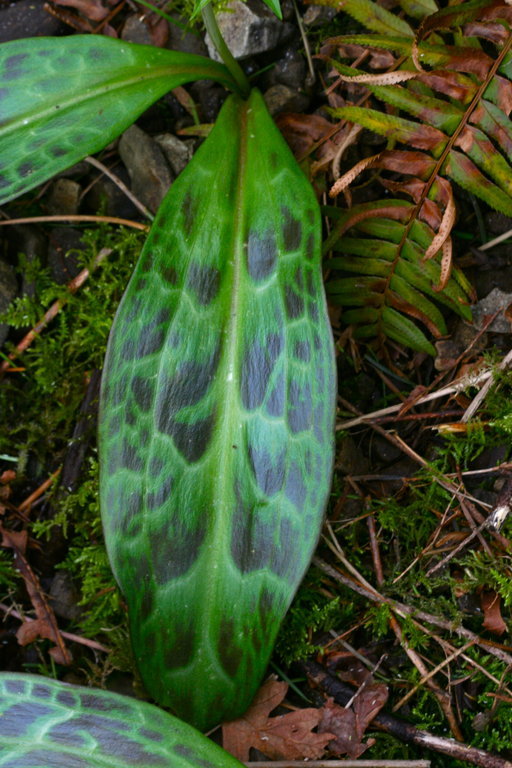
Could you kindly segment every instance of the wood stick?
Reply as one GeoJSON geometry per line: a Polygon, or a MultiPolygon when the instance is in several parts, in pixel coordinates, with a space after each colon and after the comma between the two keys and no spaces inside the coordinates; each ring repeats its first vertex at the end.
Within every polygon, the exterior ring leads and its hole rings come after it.
{"type": "MultiPolygon", "coordinates": [[[[452,739],[435,735],[423,730],[418,729],[411,725],[381,712],[372,721],[372,726],[384,731],[404,742],[416,745],[424,749],[429,749],[452,758],[464,761],[481,768],[512,768],[512,762],[484,750],[466,746],[452,739]]],[[[343,707],[353,694],[353,689],[326,672],[321,665],[313,661],[299,662],[300,668],[305,672],[311,681],[329,696],[332,696],[337,703],[343,707]]],[[[308,761],[304,766],[312,764],[308,761]]],[[[344,766],[349,766],[345,761],[344,766]]]]}
{"type": "Polygon", "coordinates": [[[252,761],[244,763],[248,768],[430,768],[431,764],[430,760],[379,760],[357,759],[332,760],[326,759],[327,760],[275,761],[252,761]]]}

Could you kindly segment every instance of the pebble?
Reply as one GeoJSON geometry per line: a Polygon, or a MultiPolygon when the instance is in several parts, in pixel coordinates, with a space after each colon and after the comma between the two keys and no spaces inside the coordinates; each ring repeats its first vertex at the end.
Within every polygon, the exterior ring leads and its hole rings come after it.
{"type": "Polygon", "coordinates": [[[175,176],[178,176],[185,167],[192,157],[194,149],[195,143],[194,139],[181,140],[173,134],[167,133],[157,135],[154,138],[163,151],[172,171],[175,176]]]}
{"type": "Polygon", "coordinates": [[[47,203],[48,212],[51,214],[62,215],[73,215],[77,214],[80,202],[81,186],[78,182],[67,178],[57,178],[51,185],[47,203]]]}
{"type": "Polygon", "coordinates": [[[173,179],[162,150],[158,144],[137,126],[134,125],[124,132],[119,142],[119,153],[129,173],[131,180],[131,189],[135,196],[151,211],[155,214],[173,179]]]}
{"type": "MultiPolygon", "coordinates": [[[[231,52],[236,59],[242,59],[274,49],[283,40],[283,33],[289,33],[288,24],[282,22],[259,0],[248,0],[247,4],[239,0],[234,0],[228,4],[228,10],[216,14],[217,23],[224,38],[231,52]]],[[[208,34],[206,34],[205,41],[211,58],[217,61],[221,60],[208,34]]]]}
{"type": "Polygon", "coordinates": [[[285,85],[277,84],[269,88],[264,94],[264,99],[271,115],[275,116],[283,112],[295,112],[300,113],[305,111],[309,105],[309,100],[308,96],[285,85]]]}

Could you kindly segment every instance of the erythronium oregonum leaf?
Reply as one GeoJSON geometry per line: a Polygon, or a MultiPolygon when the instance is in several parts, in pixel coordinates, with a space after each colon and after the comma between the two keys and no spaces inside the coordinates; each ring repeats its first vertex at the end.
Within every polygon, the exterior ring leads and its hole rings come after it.
{"type": "Polygon", "coordinates": [[[133,649],[144,683],[153,697],[202,730],[246,711],[264,673],[279,626],[308,565],[320,531],[332,470],[335,385],[333,346],[324,297],[320,261],[320,215],[314,193],[272,121],[259,92],[253,91],[248,101],[229,97],[210,135],[166,196],[114,321],[104,370],[100,414],[101,500],[106,542],[112,567],[128,603],[133,649]]]}
{"type": "Polygon", "coordinates": [[[0,768],[243,768],[241,763],[193,728],[151,705],[135,699],[101,690],[70,685],[39,676],[14,673],[1,673],[0,678],[0,768]]]}
{"type": "Polygon", "coordinates": [[[5,43],[0,46],[0,204],[26,192],[89,154],[100,150],[127,128],[148,107],[168,91],[186,82],[201,79],[214,79],[236,90],[236,86],[225,66],[200,56],[129,43],[102,36],[88,35],[59,38],[36,38],[5,43]]]}

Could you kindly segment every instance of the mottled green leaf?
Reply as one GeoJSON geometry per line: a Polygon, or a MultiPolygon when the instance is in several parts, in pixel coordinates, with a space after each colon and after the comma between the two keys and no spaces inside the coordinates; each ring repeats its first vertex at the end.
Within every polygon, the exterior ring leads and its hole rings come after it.
{"type": "Polygon", "coordinates": [[[114,322],[104,371],[100,419],[101,499],[107,547],[114,572],[128,603],[133,648],[145,685],[153,697],[203,729],[241,714],[248,706],[265,671],[279,625],[305,571],[318,538],[329,488],[332,463],[335,380],[333,349],[324,296],[320,260],[320,216],[314,193],[271,119],[260,94],[254,90],[248,102],[229,97],[211,133],[164,200],[114,322]]]}
{"type": "Polygon", "coordinates": [[[5,43],[0,46],[0,204],[34,187],[87,155],[101,149],[121,133],[148,107],[169,90],[191,80],[215,78],[229,87],[235,87],[225,66],[199,56],[124,42],[103,36],[80,35],[60,38],[36,38],[5,43]]]}
{"type": "Polygon", "coordinates": [[[14,673],[0,673],[0,768],[243,768],[241,763],[193,728],[151,705],[142,701],[101,690],[70,685],[39,676],[14,673]]]}

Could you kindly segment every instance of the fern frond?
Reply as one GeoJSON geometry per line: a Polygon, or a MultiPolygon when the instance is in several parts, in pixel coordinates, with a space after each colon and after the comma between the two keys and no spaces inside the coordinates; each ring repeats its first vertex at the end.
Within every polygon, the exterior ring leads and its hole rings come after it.
{"type": "MultiPolygon", "coordinates": [[[[447,333],[444,318],[438,307],[439,303],[465,317],[471,316],[467,305],[473,291],[457,270],[450,279],[451,230],[456,217],[452,181],[508,216],[512,216],[512,125],[509,118],[512,108],[512,7],[504,0],[465,0],[429,14],[433,0],[399,0],[408,18],[420,24],[411,37],[409,23],[404,33],[388,26],[389,34],[376,22],[378,5],[371,0],[365,0],[365,10],[372,23],[357,19],[374,34],[348,35],[330,39],[345,59],[353,46],[364,47],[370,52],[384,49],[396,56],[390,75],[356,69],[343,61],[331,60],[342,80],[386,105],[384,109],[349,104],[329,111],[336,118],[368,129],[388,139],[388,149],[362,161],[339,178],[330,193],[334,196],[348,187],[363,170],[378,169],[380,182],[396,197],[352,208],[347,212],[329,215],[338,220],[327,244],[335,253],[329,264],[334,269],[328,286],[333,298],[347,308],[344,319],[355,326],[354,335],[382,343],[387,335],[418,350],[432,352],[432,346],[416,321],[436,337],[447,333]],[[348,293],[359,285],[357,300],[348,293]]],[[[342,8],[355,17],[354,0],[347,0],[342,8]]],[[[372,56],[366,58],[371,68],[372,56]]]]}
{"type": "Polygon", "coordinates": [[[345,308],[341,319],[347,324],[354,325],[354,336],[380,344],[389,337],[418,351],[434,354],[434,348],[425,334],[412,320],[419,321],[436,339],[447,333],[444,317],[438,306],[443,306],[469,321],[472,316],[468,305],[472,293],[471,286],[460,271],[455,269],[443,290],[439,292],[434,289],[441,281],[441,256],[428,260],[423,258],[436,234],[425,222],[417,220],[409,229],[406,223],[415,206],[402,200],[392,199],[358,205],[345,212],[329,206],[326,210],[327,215],[337,223],[325,245],[326,252],[332,251],[334,256],[325,262],[332,275],[326,284],[330,302],[345,308]]]}

